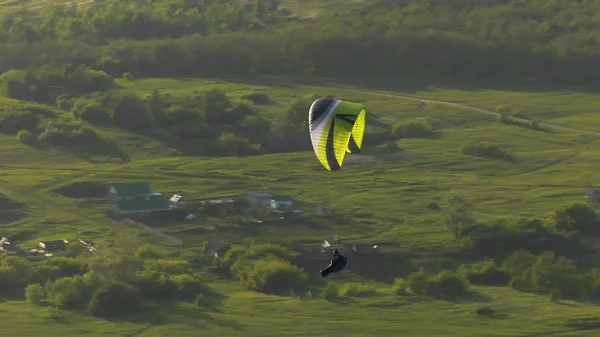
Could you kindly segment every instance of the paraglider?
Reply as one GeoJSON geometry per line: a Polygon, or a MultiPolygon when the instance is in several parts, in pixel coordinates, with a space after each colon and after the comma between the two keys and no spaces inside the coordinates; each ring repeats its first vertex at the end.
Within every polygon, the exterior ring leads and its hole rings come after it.
{"type": "Polygon", "coordinates": [[[337,249],[336,248],[333,252],[333,259],[332,259],[330,264],[324,269],[320,271],[320,273],[322,277],[326,277],[328,275],[333,272],[338,272],[340,271],[346,266],[347,262],[347,257],[340,255],[337,249]]]}
{"type": "MultiPolygon", "coordinates": [[[[346,153],[356,154],[360,152],[364,138],[366,115],[366,109],[363,105],[333,98],[319,98],[313,102],[309,110],[308,120],[310,137],[315,155],[326,170],[333,171],[341,170],[346,153]]],[[[326,277],[331,273],[339,272],[347,265],[347,257],[340,255],[337,249],[337,237],[335,231],[335,219],[333,225],[333,234],[336,239],[332,262],[324,269],[320,271],[321,277],[326,277]]]]}
{"type": "Polygon", "coordinates": [[[309,131],[313,149],[317,158],[326,169],[332,171],[339,170],[342,166],[346,153],[350,153],[354,154],[359,153],[362,145],[365,128],[366,109],[363,105],[333,98],[321,98],[314,101],[309,110],[309,131]]]}

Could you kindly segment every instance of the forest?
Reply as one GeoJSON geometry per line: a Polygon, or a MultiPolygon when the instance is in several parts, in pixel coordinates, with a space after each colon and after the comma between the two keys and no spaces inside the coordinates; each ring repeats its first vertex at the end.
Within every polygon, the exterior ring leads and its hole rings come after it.
{"type": "Polygon", "coordinates": [[[0,29],[0,72],[49,64],[57,66],[62,64],[85,65],[117,77],[127,72],[139,77],[249,76],[255,74],[268,74],[290,76],[327,76],[342,77],[415,76],[435,78],[535,79],[556,85],[592,85],[599,69],[599,27],[600,4],[595,1],[511,1],[459,0],[450,2],[438,0],[420,1],[373,1],[358,8],[341,6],[337,11],[323,11],[311,18],[300,18],[274,0],[243,2],[211,0],[197,1],[122,1],[110,0],[79,10],[75,4],[67,7],[47,7],[38,13],[25,9],[3,14],[0,29]]]}

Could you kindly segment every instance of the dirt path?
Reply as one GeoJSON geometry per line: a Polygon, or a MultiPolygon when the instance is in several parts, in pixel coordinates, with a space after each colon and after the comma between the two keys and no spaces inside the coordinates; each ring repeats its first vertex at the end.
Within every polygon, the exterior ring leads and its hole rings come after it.
{"type": "MultiPolygon", "coordinates": [[[[460,108],[471,111],[482,113],[493,116],[500,116],[498,112],[491,110],[452,102],[422,98],[391,93],[385,93],[374,91],[366,90],[350,89],[330,86],[297,85],[301,87],[323,90],[329,90],[344,91],[362,94],[369,94],[382,97],[389,97],[422,102],[429,104],[436,104],[460,108]]],[[[538,122],[540,126],[545,128],[576,133],[596,136],[600,136],[600,132],[573,128],[560,125],[542,122],[538,122]]],[[[518,117],[510,116],[509,118],[514,121],[529,123],[530,120],[518,117]]]]}

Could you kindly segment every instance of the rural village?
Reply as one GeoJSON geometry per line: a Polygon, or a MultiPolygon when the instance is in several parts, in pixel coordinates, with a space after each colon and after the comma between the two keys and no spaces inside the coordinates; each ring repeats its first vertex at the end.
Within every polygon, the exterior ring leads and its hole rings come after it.
{"type": "MultiPolygon", "coordinates": [[[[112,223],[133,226],[148,232],[172,245],[181,247],[189,245],[183,237],[177,238],[152,227],[151,223],[160,223],[205,221],[198,213],[204,213],[214,217],[222,217],[236,214],[242,216],[241,224],[261,223],[265,222],[280,225],[285,221],[308,221],[311,216],[328,219],[327,221],[337,221],[333,211],[321,205],[311,205],[286,195],[276,195],[265,192],[252,191],[240,196],[206,200],[188,199],[184,195],[176,193],[168,198],[160,192],[153,191],[148,183],[144,182],[116,183],[106,187],[104,202],[109,206],[104,213],[112,223]]],[[[96,251],[95,244],[81,238],[67,238],[55,240],[40,241],[37,247],[22,247],[17,243],[6,237],[2,237],[0,232],[0,252],[9,251],[22,255],[32,255],[51,256],[64,254],[69,244],[77,245],[89,251],[96,251]]],[[[344,254],[355,253],[366,248],[349,244],[338,238],[329,237],[316,244],[314,249],[304,249],[293,246],[293,249],[311,253],[327,258],[335,247],[344,254]]],[[[230,248],[226,241],[219,238],[207,239],[205,253],[216,257],[223,256],[230,248]]]]}

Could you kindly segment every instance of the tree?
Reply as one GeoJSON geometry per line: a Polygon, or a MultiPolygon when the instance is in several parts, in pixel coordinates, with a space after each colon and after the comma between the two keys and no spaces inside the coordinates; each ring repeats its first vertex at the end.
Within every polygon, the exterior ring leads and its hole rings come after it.
{"type": "Polygon", "coordinates": [[[600,234],[600,228],[598,218],[596,212],[588,205],[580,203],[575,203],[563,207],[555,212],[555,224],[558,229],[566,231],[579,231],[583,233],[596,236],[600,234]]]}
{"type": "Polygon", "coordinates": [[[38,284],[31,284],[26,287],[25,292],[25,297],[28,302],[35,305],[39,305],[44,298],[45,296],[43,287],[38,284]]]}
{"type": "Polygon", "coordinates": [[[118,315],[124,313],[130,313],[135,311],[141,306],[141,294],[139,290],[123,282],[111,282],[94,291],[93,295],[88,307],[90,313],[96,316],[118,315]]]}

